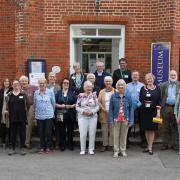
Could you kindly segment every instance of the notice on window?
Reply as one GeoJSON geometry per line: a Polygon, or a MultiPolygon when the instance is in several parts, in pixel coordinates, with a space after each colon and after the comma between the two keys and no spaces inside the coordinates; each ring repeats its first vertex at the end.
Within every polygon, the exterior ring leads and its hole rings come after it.
{"type": "Polygon", "coordinates": [[[42,62],[31,62],[32,73],[41,73],[42,71],[42,62]]]}
{"type": "Polygon", "coordinates": [[[45,78],[45,73],[30,73],[29,76],[29,81],[31,85],[35,85],[38,86],[38,80],[41,78],[45,78]]]}
{"type": "Polygon", "coordinates": [[[89,61],[89,72],[94,73],[96,70],[96,59],[92,58],[90,58],[89,61]]]}

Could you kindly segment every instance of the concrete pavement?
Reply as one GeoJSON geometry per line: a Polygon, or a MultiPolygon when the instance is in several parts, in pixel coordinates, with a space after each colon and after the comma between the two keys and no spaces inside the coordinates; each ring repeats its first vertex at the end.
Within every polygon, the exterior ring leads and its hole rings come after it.
{"type": "Polygon", "coordinates": [[[159,150],[159,145],[156,145],[153,157],[145,153],[142,153],[142,149],[137,146],[131,147],[127,152],[129,157],[114,159],[112,156],[112,152],[108,152],[102,153],[97,151],[96,155],[92,156],[88,155],[82,156],[79,155],[79,149],[77,148],[72,152],[67,150],[64,152],[54,151],[47,155],[41,155],[36,153],[36,149],[31,150],[26,156],[22,156],[18,154],[12,156],[8,156],[6,151],[2,149],[0,151],[0,180],[129,180],[133,179],[138,180],[180,180],[180,156],[176,154],[178,153],[173,151],[169,151],[163,152],[159,150]]]}

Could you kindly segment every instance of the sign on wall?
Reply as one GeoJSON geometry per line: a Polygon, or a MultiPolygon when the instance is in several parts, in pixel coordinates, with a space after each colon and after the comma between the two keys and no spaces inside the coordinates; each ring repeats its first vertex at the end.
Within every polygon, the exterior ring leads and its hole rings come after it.
{"type": "Polygon", "coordinates": [[[171,43],[169,42],[161,42],[157,43],[152,43],[151,48],[151,71],[154,75],[156,77],[155,82],[156,85],[160,85],[159,84],[168,80],[169,73],[170,67],[170,59],[171,43]]]}
{"type": "Polygon", "coordinates": [[[39,59],[28,59],[28,69],[29,79],[29,83],[33,85],[38,85],[38,80],[41,78],[45,78],[45,60],[39,59]]]}

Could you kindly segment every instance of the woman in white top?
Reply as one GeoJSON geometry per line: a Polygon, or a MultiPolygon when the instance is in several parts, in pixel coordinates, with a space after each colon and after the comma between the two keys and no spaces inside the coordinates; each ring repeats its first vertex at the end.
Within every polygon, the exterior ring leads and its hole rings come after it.
{"type": "Polygon", "coordinates": [[[80,154],[83,155],[85,154],[86,150],[86,141],[87,133],[89,133],[89,151],[88,151],[90,155],[94,155],[95,140],[97,121],[97,113],[99,109],[98,100],[96,94],[97,93],[92,93],[93,87],[92,83],[89,81],[85,81],[84,86],[84,93],[80,93],[78,96],[77,102],[76,104],[76,108],[78,115],[78,120],[80,135],[80,142],[81,150],[80,154]]]}

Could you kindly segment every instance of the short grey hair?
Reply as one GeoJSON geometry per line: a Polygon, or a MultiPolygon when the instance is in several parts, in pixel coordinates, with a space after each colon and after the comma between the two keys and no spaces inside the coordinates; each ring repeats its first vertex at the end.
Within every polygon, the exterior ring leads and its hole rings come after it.
{"type": "Polygon", "coordinates": [[[25,80],[29,81],[29,78],[27,76],[23,75],[19,78],[19,80],[20,82],[25,79],[25,80]]]}
{"type": "Polygon", "coordinates": [[[104,81],[105,83],[106,80],[110,80],[113,81],[112,77],[110,76],[105,76],[104,81]]]}
{"type": "Polygon", "coordinates": [[[75,62],[73,65],[73,68],[77,66],[80,67],[80,63],[79,62],[75,62]]]}
{"type": "Polygon", "coordinates": [[[122,83],[124,87],[125,90],[126,86],[126,83],[123,79],[119,79],[116,84],[116,90],[118,87],[118,85],[122,83]]]}
{"type": "Polygon", "coordinates": [[[96,78],[94,74],[93,73],[89,73],[87,74],[87,78],[88,80],[90,76],[93,76],[94,80],[96,78]]]}
{"type": "Polygon", "coordinates": [[[100,63],[101,64],[104,66],[105,65],[104,62],[100,61],[97,61],[96,64],[97,67],[100,63]]]}
{"type": "Polygon", "coordinates": [[[86,90],[84,89],[88,86],[92,86],[93,88],[93,84],[89,81],[88,80],[84,82],[83,89],[86,90]]]}

